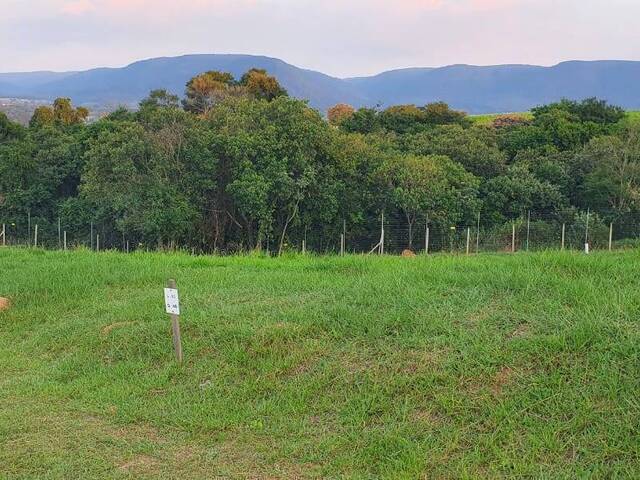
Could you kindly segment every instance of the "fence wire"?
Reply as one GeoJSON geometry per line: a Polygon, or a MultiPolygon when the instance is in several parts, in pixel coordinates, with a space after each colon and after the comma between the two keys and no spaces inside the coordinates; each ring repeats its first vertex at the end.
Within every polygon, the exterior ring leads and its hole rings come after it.
{"type": "MultiPolygon", "coordinates": [[[[448,225],[418,220],[410,224],[398,218],[370,220],[362,223],[339,222],[334,225],[293,225],[283,238],[279,235],[265,238],[261,246],[261,251],[272,255],[281,252],[303,252],[327,255],[338,254],[401,254],[406,251],[418,254],[431,253],[461,254],[554,250],[584,250],[587,243],[589,250],[609,250],[630,248],[640,246],[640,223],[626,222],[605,222],[586,213],[563,219],[556,215],[531,213],[487,227],[482,221],[448,225]]],[[[69,249],[116,250],[127,252],[142,250],[181,250],[199,254],[208,253],[237,253],[255,250],[255,246],[236,245],[224,251],[207,249],[201,243],[177,242],[146,244],[134,235],[111,230],[100,224],[82,222],[66,225],[58,220],[26,217],[0,224],[0,245],[7,246],[37,247],[47,249],[69,249]]]]}

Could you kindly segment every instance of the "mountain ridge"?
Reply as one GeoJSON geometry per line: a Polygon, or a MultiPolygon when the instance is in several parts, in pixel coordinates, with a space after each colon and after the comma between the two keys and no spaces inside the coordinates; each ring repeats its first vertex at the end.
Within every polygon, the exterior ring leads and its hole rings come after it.
{"type": "Polygon", "coordinates": [[[309,69],[299,68],[280,59],[261,55],[212,54],[192,54],[173,57],[168,56],[139,60],[123,67],[102,67],[76,72],[22,72],[0,73],[0,97],[34,98],[50,100],[60,96],[71,97],[76,103],[88,105],[135,105],[153,89],[164,88],[180,96],[188,79],[206,70],[230,71],[237,79],[250,68],[263,68],[276,77],[292,96],[308,100],[311,106],[323,111],[338,103],[347,103],[356,107],[410,103],[421,104],[444,100],[454,108],[477,114],[528,110],[534,106],[566,98],[579,99],[596,96],[629,109],[640,109],[640,62],[627,60],[609,60],[591,61],[571,60],[548,66],[521,64],[487,65],[454,64],[441,67],[414,67],[394,69],[371,76],[340,78],[309,69]]]}

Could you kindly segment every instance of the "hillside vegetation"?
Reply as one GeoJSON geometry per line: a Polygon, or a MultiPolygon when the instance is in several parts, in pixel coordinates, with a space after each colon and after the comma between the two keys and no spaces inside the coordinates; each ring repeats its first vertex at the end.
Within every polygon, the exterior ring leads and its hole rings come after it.
{"type": "Polygon", "coordinates": [[[640,352],[640,257],[637,251],[589,256],[567,253],[425,257],[410,259],[386,257],[194,257],[178,254],[130,254],[0,249],[0,296],[10,297],[14,307],[0,314],[0,472],[2,478],[369,478],[637,478],[640,474],[639,426],[640,352]],[[185,363],[179,367],[173,358],[169,319],[163,308],[162,289],[168,278],[176,278],[181,296],[185,363]]]}

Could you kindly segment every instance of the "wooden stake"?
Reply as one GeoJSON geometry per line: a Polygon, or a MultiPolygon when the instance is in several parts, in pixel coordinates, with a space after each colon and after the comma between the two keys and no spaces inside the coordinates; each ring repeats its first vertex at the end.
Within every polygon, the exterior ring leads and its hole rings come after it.
{"type": "Polygon", "coordinates": [[[561,250],[565,250],[565,241],[566,225],[564,222],[562,225],[561,244],[561,250]]]}
{"type": "Polygon", "coordinates": [[[99,252],[100,250],[100,237],[98,234],[96,237],[96,251],[99,252]]]}
{"type": "Polygon", "coordinates": [[[63,243],[64,251],[67,251],[67,233],[65,230],[63,233],[63,243]]]}
{"type": "MultiPolygon", "coordinates": [[[[170,314],[171,319],[172,323],[172,335],[175,354],[178,362],[182,364],[183,358],[181,339],[181,335],[179,318],[179,314],[170,314]]],[[[170,279],[167,283],[167,288],[176,290],[176,280],[170,279]]]]}
{"type": "Polygon", "coordinates": [[[341,234],[340,245],[340,255],[343,256],[345,255],[345,241],[344,234],[341,234]]]}
{"type": "Polygon", "coordinates": [[[609,249],[610,253],[612,251],[613,233],[613,223],[610,224],[609,239],[609,249]]]}
{"type": "Polygon", "coordinates": [[[34,233],[34,247],[36,247],[37,249],[38,243],[38,226],[36,223],[34,233]]]}

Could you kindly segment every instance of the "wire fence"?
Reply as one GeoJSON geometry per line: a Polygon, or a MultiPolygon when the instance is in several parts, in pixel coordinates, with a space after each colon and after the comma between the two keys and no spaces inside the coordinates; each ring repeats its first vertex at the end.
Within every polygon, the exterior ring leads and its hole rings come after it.
{"type": "MultiPolygon", "coordinates": [[[[477,221],[451,225],[421,220],[410,222],[397,218],[379,218],[360,223],[340,222],[334,225],[294,225],[284,234],[265,238],[260,246],[263,253],[273,255],[283,252],[298,252],[328,255],[353,254],[414,254],[434,253],[467,254],[550,250],[613,250],[640,247],[640,222],[605,222],[596,214],[584,212],[564,218],[557,215],[528,212],[520,217],[489,226],[484,224],[480,216],[477,221]]],[[[0,246],[15,246],[67,250],[81,248],[130,252],[141,250],[181,250],[196,254],[248,252],[256,248],[238,243],[223,250],[204,247],[202,243],[176,242],[143,243],[135,236],[94,223],[66,225],[58,219],[50,221],[28,216],[20,221],[14,221],[0,224],[0,246]]]]}

